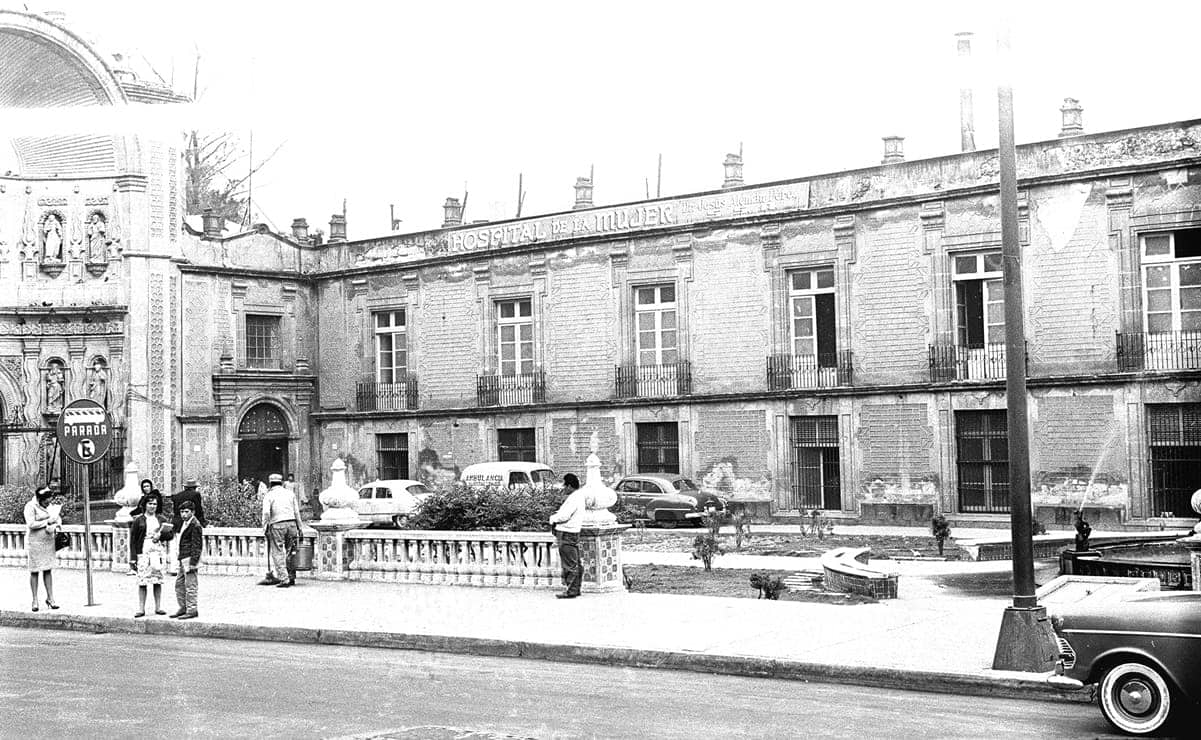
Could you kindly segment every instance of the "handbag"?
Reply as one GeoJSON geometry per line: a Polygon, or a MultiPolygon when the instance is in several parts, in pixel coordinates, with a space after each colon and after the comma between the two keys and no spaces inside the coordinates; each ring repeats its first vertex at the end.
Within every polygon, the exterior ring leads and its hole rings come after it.
{"type": "Polygon", "coordinates": [[[56,533],[54,539],[54,548],[56,551],[70,547],[71,539],[67,533],[59,531],[61,532],[56,533]]]}

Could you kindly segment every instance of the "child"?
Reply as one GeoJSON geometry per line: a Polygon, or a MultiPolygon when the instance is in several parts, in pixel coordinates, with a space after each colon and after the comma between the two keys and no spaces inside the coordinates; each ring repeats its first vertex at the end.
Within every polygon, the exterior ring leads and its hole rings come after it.
{"type": "Polygon", "coordinates": [[[170,618],[189,619],[198,617],[198,570],[203,544],[202,526],[194,514],[194,504],[186,499],[178,506],[182,523],[178,536],[179,547],[178,551],[179,569],[175,585],[178,610],[170,618]]]}

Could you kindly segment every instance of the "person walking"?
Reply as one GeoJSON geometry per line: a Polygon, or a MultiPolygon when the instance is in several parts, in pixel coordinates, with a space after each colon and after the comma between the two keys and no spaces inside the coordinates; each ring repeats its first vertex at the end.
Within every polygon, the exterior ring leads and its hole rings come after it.
{"type": "Polygon", "coordinates": [[[38,576],[42,576],[46,594],[46,605],[53,610],[59,608],[54,598],[52,572],[56,559],[55,536],[62,527],[61,506],[50,504],[54,492],[48,486],[37,489],[34,496],[25,506],[24,517],[27,526],[26,543],[33,613],[39,611],[38,576]]]}
{"type": "Polygon", "coordinates": [[[139,607],[133,618],[145,617],[145,606],[148,588],[152,588],[155,605],[155,614],[166,615],[161,606],[162,587],[166,565],[166,543],[170,538],[171,525],[163,522],[158,510],[158,498],[151,497],[147,499],[144,512],[133,520],[130,527],[130,534],[137,570],[139,607]]]}
{"type": "Polygon", "coordinates": [[[580,490],[580,484],[576,474],[568,473],[563,476],[564,490],[569,494],[557,512],[549,517],[550,524],[555,525],[559,553],[561,562],[564,591],[556,594],[556,598],[566,599],[580,597],[583,569],[580,557],[579,546],[580,531],[586,508],[586,497],[580,490]]]}
{"type": "MultiPolygon", "coordinates": [[[[198,489],[198,484],[196,478],[187,478],[184,483],[183,490],[172,495],[173,514],[172,523],[175,532],[181,532],[183,522],[180,509],[184,502],[192,503],[193,516],[203,528],[207,526],[207,520],[204,514],[201,495],[198,489]]],[[[179,538],[172,539],[168,559],[168,570],[171,575],[175,575],[179,559],[179,538]]]]}
{"type": "Polygon", "coordinates": [[[195,512],[195,504],[189,499],[181,501],[176,510],[181,519],[182,525],[178,532],[178,573],[175,583],[175,590],[178,609],[170,618],[189,619],[198,617],[198,572],[203,546],[203,526],[195,512]]]}
{"type": "Polygon", "coordinates": [[[268,542],[269,570],[267,576],[257,585],[273,585],[283,588],[295,585],[296,558],[300,535],[299,512],[294,491],[284,487],[282,475],[273,472],[268,479],[269,486],[263,501],[262,520],[268,542]]]}

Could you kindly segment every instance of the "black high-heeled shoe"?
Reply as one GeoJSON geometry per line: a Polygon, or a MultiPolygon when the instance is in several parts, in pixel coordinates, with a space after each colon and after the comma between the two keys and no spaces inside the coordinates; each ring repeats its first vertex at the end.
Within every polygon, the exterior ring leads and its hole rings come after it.
{"type": "MultiPolygon", "coordinates": [[[[59,605],[52,603],[48,598],[45,603],[49,608],[54,609],[60,609],[59,605]]],[[[36,607],[35,610],[36,612],[36,607]]]]}
{"type": "Polygon", "coordinates": [[[31,608],[32,612],[37,612],[39,611],[39,607],[37,603],[35,602],[34,601],[31,608]]]}

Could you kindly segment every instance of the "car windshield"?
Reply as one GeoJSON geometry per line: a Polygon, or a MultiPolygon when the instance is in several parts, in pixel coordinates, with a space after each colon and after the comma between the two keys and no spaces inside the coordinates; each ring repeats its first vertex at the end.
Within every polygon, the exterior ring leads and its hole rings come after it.
{"type": "Polygon", "coordinates": [[[407,487],[408,492],[414,495],[425,495],[430,493],[430,491],[425,485],[421,484],[414,484],[407,487]]]}
{"type": "Polygon", "coordinates": [[[370,499],[372,496],[372,487],[366,487],[359,490],[359,497],[362,499],[370,499]]]}
{"type": "Polygon", "coordinates": [[[673,482],[674,487],[678,490],[699,490],[695,483],[689,479],[682,478],[674,481],[673,482]]]}
{"type": "Polygon", "coordinates": [[[532,477],[535,485],[552,485],[556,483],[556,480],[554,472],[550,470],[535,470],[530,473],[532,477]]]}

